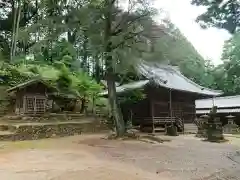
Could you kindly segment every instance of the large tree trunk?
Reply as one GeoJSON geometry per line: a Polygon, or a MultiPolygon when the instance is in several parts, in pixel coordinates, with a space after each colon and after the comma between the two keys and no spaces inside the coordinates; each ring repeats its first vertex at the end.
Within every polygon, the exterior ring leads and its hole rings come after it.
{"type": "Polygon", "coordinates": [[[107,78],[108,92],[108,98],[111,109],[112,116],[114,120],[114,123],[116,127],[117,135],[119,137],[123,136],[125,132],[125,125],[119,105],[116,93],[116,87],[113,74],[108,72],[107,78]]]}
{"type": "Polygon", "coordinates": [[[89,73],[88,58],[88,51],[87,47],[88,43],[88,38],[85,31],[82,33],[84,34],[83,47],[83,56],[82,65],[81,65],[84,70],[89,73]]]}
{"type": "Polygon", "coordinates": [[[105,28],[104,33],[105,57],[106,73],[108,89],[108,98],[111,110],[111,111],[114,121],[116,128],[118,138],[119,137],[123,136],[125,132],[125,126],[124,122],[118,103],[116,92],[115,78],[115,74],[113,66],[114,65],[112,55],[112,51],[111,34],[112,16],[113,16],[112,12],[114,5],[113,1],[111,0],[105,0],[105,5],[106,9],[105,16],[105,28]]]}
{"type": "Polygon", "coordinates": [[[18,5],[18,7],[17,20],[16,25],[15,36],[14,41],[12,54],[12,58],[14,58],[16,53],[16,47],[18,39],[19,27],[21,12],[21,1],[19,0],[18,5]]]}
{"type": "Polygon", "coordinates": [[[10,58],[10,62],[12,62],[13,58],[13,51],[15,40],[16,23],[17,19],[17,13],[16,9],[17,9],[15,6],[15,1],[13,1],[12,4],[12,11],[13,15],[12,24],[12,32],[11,47],[10,58]]]}
{"type": "Polygon", "coordinates": [[[100,70],[101,72],[100,62],[98,61],[100,61],[98,56],[96,54],[95,59],[95,68],[94,66],[95,70],[94,76],[98,84],[99,83],[100,83],[101,78],[101,74],[100,70]]]}

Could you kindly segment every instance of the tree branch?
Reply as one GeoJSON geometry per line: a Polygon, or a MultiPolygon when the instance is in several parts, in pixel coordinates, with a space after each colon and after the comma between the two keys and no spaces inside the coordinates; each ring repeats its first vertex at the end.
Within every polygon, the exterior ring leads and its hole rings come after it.
{"type": "MultiPolygon", "coordinates": [[[[147,53],[150,52],[142,49],[137,48],[134,50],[138,50],[137,51],[142,53],[143,52],[147,53]]],[[[129,45],[125,46],[128,48],[132,48],[133,47],[129,45]]]]}
{"type": "Polygon", "coordinates": [[[111,0],[111,4],[114,5],[117,0],[111,0]]]}
{"type": "MultiPolygon", "coordinates": [[[[112,32],[111,34],[112,36],[116,36],[120,34],[120,33],[123,32],[124,27],[125,28],[131,27],[129,26],[131,25],[137,21],[138,20],[144,17],[146,17],[150,14],[149,13],[148,11],[147,13],[140,15],[136,17],[130,21],[129,21],[125,23],[123,23],[127,25],[121,28],[122,27],[120,27],[124,21],[125,20],[127,20],[123,17],[120,21],[116,26],[112,32]]],[[[130,16],[129,12],[126,16],[128,18],[130,16]]]]}
{"type": "Polygon", "coordinates": [[[131,33],[130,32],[131,36],[126,36],[122,39],[124,40],[122,41],[118,44],[112,47],[112,49],[115,49],[125,44],[126,41],[132,39],[137,36],[143,32],[145,31],[143,29],[142,31],[135,33],[131,33]]]}

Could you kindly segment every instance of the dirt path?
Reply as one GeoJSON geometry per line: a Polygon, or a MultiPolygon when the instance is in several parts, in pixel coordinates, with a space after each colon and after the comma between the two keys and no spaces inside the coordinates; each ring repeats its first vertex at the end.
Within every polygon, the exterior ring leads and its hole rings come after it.
{"type": "Polygon", "coordinates": [[[137,169],[132,166],[122,164],[114,162],[110,162],[101,160],[98,160],[89,154],[84,151],[79,151],[49,150],[27,150],[19,152],[12,154],[8,154],[7,160],[5,156],[0,162],[1,163],[0,174],[1,180],[30,180],[34,179],[41,180],[80,180],[78,179],[95,180],[97,179],[102,180],[113,180],[117,179],[136,180],[155,179],[156,177],[149,173],[146,173],[141,170],[137,169]]]}
{"type": "MultiPolygon", "coordinates": [[[[33,149],[25,147],[20,150],[14,150],[9,153],[4,152],[0,154],[0,180],[71,180],[77,180],[81,179],[90,180],[114,180],[118,179],[131,180],[145,180],[160,179],[156,175],[125,163],[121,163],[97,158],[91,152],[92,147],[89,147],[85,145],[73,144],[69,143],[69,138],[61,140],[48,140],[55,144],[49,145],[50,144],[47,140],[44,148],[33,149]],[[63,147],[65,143],[65,149],[63,147]]],[[[44,144],[44,141],[39,142],[44,144]]],[[[30,141],[30,146],[33,146],[30,141]]],[[[164,180],[167,178],[160,178],[164,180]]]]}
{"type": "Polygon", "coordinates": [[[77,180],[81,179],[90,180],[116,180],[120,179],[127,180],[213,180],[236,180],[240,175],[240,158],[234,155],[240,147],[228,144],[215,144],[203,142],[187,136],[174,137],[172,141],[157,145],[137,142],[115,141],[103,140],[97,135],[82,135],[73,137],[54,139],[0,144],[0,180],[77,180]]]}

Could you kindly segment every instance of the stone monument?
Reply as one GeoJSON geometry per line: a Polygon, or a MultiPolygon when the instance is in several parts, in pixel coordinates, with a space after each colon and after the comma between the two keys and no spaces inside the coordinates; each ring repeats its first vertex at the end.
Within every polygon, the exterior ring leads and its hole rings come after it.
{"type": "Polygon", "coordinates": [[[210,112],[208,121],[207,126],[207,140],[210,141],[215,142],[219,141],[224,140],[222,124],[220,120],[220,118],[216,117],[217,110],[217,106],[213,106],[210,112]]]}

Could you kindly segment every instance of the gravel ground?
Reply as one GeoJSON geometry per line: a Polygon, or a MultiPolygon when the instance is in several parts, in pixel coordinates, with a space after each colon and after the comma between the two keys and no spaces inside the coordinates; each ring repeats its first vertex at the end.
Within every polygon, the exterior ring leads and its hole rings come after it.
{"type": "Polygon", "coordinates": [[[240,157],[239,146],[226,143],[221,144],[204,142],[190,136],[181,136],[172,138],[172,142],[166,142],[162,144],[152,144],[140,142],[104,140],[98,135],[84,135],[72,137],[35,141],[30,141],[30,145],[25,142],[20,142],[17,146],[21,145],[21,149],[14,149],[12,144],[0,144],[0,148],[13,147],[0,152],[0,179],[3,180],[76,180],[82,179],[89,180],[114,180],[118,179],[131,180],[219,180],[240,180],[240,157]]]}
{"type": "Polygon", "coordinates": [[[129,143],[117,143],[115,144],[104,141],[91,142],[90,144],[96,144],[93,146],[98,147],[98,151],[95,155],[103,159],[110,159],[126,163],[130,163],[135,166],[150,172],[158,174],[160,177],[164,176],[174,180],[236,180],[240,180],[240,155],[238,146],[231,145],[228,143],[220,143],[222,144],[214,143],[204,142],[191,136],[181,136],[177,137],[173,137],[171,142],[166,142],[162,144],[155,145],[138,143],[133,144],[129,143]]]}

